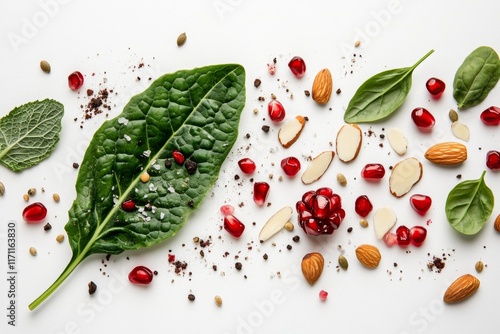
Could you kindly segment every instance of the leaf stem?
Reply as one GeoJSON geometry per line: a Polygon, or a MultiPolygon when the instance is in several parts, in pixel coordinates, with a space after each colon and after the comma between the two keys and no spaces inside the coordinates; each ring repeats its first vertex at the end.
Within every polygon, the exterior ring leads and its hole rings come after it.
{"type": "Polygon", "coordinates": [[[429,56],[434,52],[434,49],[432,49],[426,54],[412,66],[412,70],[414,69],[421,63],[429,56]]]}

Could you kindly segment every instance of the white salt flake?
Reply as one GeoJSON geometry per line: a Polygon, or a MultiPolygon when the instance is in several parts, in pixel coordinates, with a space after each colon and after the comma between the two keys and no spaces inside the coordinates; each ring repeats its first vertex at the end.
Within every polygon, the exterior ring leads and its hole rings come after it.
{"type": "Polygon", "coordinates": [[[118,123],[120,124],[127,125],[128,123],[128,119],[124,118],[125,117],[121,117],[118,119],[118,123]]]}
{"type": "Polygon", "coordinates": [[[162,211],[160,214],[160,219],[163,220],[163,219],[165,216],[165,215],[162,211]]]}
{"type": "Polygon", "coordinates": [[[149,157],[151,153],[151,150],[147,150],[143,152],[143,156],[145,157],[149,157]]]}
{"type": "Polygon", "coordinates": [[[124,135],[124,139],[129,142],[131,141],[131,137],[129,135],[125,134],[124,135]]]}
{"type": "Polygon", "coordinates": [[[175,190],[173,186],[169,185],[170,186],[166,189],[171,193],[175,193],[175,190]]]}

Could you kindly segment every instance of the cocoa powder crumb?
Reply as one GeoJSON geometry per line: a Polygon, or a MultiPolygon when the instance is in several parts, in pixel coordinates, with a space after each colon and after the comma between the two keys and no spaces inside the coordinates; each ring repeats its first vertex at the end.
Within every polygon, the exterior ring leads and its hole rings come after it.
{"type": "Polygon", "coordinates": [[[254,80],[254,85],[257,89],[261,84],[261,80],[257,78],[257,79],[254,80]]]}

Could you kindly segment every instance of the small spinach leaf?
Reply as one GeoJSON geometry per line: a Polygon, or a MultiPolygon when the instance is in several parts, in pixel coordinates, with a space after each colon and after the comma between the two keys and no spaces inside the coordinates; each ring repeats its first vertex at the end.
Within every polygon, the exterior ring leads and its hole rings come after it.
{"type": "Polygon", "coordinates": [[[500,61],[498,55],[491,47],[481,46],[474,50],[464,61],[457,71],[454,78],[453,85],[453,95],[458,104],[458,108],[463,109],[471,107],[476,105],[483,101],[494,87],[500,78],[500,61]]]}
{"type": "Polygon", "coordinates": [[[408,94],[412,85],[412,71],[435,50],[431,50],[411,67],[393,69],[376,74],[364,82],[358,89],[349,103],[344,115],[344,121],[348,123],[367,123],[377,121],[387,117],[397,110],[402,105],[408,94]]]}
{"type": "Polygon", "coordinates": [[[152,246],[174,235],[183,226],[191,212],[199,205],[217,178],[221,167],[237,138],[240,115],[245,103],[245,71],[241,65],[230,64],[210,66],[168,74],[161,77],[142,93],[133,97],[119,116],[103,124],[94,135],[82,162],[76,184],[76,198],[69,212],[69,220],[65,227],[73,254],[71,261],[56,281],[28,307],[33,310],[54,291],[86,257],[95,253],[118,254],[125,250],[132,250],[152,246]],[[197,163],[197,171],[188,171],[186,167],[172,161],[173,150],[179,150],[187,159],[197,163]],[[141,176],[145,171],[151,176],[147,182],[141,181],[141,176]],[[121,206],[128,201],[127,210],[121,206]]]}
{"type": "Polygon", "coordinates": [[[33,166],[50,156],[56,145],[59,140],[59,136],[61,129],[61,122],[64,112],[64,108],[62,104],[52,99],[44,99],[46,100],[30,102],[15,108],[7,115],[0,119],[0,163],[13,171],[18,172],[33,166]]]}
{"type": "Polygon", "coordinates": [[[472,235],[476,234],[482,229],[492,212],[494,205],[494,196],[491,190],[484,182],[485,170],[479,179],[475,180],[469,180],[461,182],[452,189],[447,197],[445,210],[447,218],[451,226],[457,231],[466,235],[472,235]]]}

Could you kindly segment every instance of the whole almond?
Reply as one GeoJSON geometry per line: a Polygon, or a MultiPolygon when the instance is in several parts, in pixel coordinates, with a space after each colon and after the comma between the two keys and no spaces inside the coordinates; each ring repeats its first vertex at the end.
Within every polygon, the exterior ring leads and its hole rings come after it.
{"type": "Polygon", "coordinates": [[[500,213],[496,218],[494,222],[494,229],[498,232],[500,232],[500,213]]]}
{"type": "Polygon", "coordinates": [[[312,252],[305,255],[302,260],[301,266],[302,272],[307,282],[312,285],[318,280],[322,273],[324,266],[324,258],[320,253],[316,252],[312,252]]]}
{"type": "Polygon", "coordinates": [[[313,82],[312,89],[312,96],[313,100],[320,104],[326,104],[329,100],[331,96],[333,88],[333,82],[331,72],[326,68],[319,71],[316,76],[313,82]]]}
{"type": "Polygon", "coordinates": [[[426,159],[436,164],[445,165],[454,165],[459,164],[463,162],[467,159],[467,150],[466,146],[460,143],[454,142],[444,142],[435,145],[431,147],[426,151],[425,156],[426,159]]]}
{"type": "Polygon", "coordinates": [[[475,277],[469,274],[464,274],[466,275],[461,276],[452,283],[445,292],[443,297],[443,301],[448,304],[460,302],[468,298],[476,292],[480,285],[480,281],[475,277]]]}
{"type": "Polygon", "coordinates": [[[355,253],[356,251],[356,256],[360,263],[367,268],[371,269],[376,268],[379,264],[381,259],[381,255],[377,247],[367,244],[362,244],[356,248],[355,253]]]}

